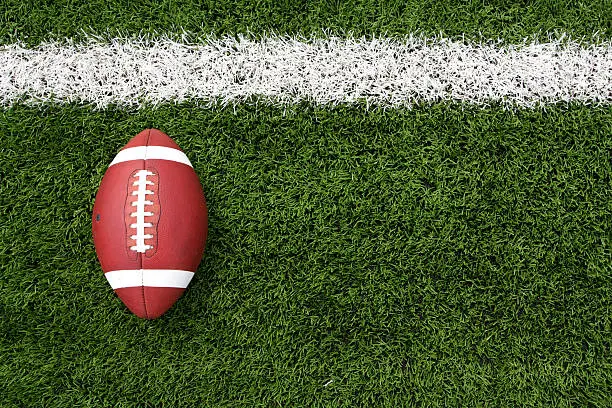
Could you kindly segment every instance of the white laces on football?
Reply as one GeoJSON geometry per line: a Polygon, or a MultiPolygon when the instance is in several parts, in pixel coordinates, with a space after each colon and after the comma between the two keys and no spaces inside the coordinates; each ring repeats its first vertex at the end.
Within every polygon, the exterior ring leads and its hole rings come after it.
{"type": "Polygon", "coordinates": [[[149,211],[145,211],[145,206],[150,205],[154,205],[152,201],[146,199],[148,195],[154,195],[153,191],[147,189],[147,185],[153,185],[153,181],[147,180],[147,176],[155,175],[151,172],[146,170],[140,170],[133,176],[138,179],[132,184],[139,188],[131,193],[133,196],[137,196],[137,200],[131,203],[132,207],[136,207],[136,211],[131,213],[130,216],[136,218],[136,222],[131,224],[129,228],[136,229],[136,235],[131,235],[131,239],[135,240],[136,245],[130,247],[131,250],[142,253],[154,247],[153,246],[145,243],[145,240],[153,238],[153,234],[145,234],[145,228],[154,226],[153,224],[145,221],[145,217],[154,215],[154,213],[149,211]]]}

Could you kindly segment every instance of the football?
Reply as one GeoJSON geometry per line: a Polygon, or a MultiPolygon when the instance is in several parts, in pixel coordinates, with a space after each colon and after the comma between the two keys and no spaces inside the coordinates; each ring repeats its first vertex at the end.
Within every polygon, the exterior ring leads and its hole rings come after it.
{"type": "Polygon", "coordinates": [[[110,164],[103,177],[94,204],[92,218],[92,234],[97,255],[106,278],[115,292],[131,312],[141,318],[154,319],[165,313],[182,295],[194,275],[203,256],[207,234],[207,210],[205,198],[199,179],[186,155],[170,137],[156,129],[147,129],[132,138],[119,152],[110,164]]]}

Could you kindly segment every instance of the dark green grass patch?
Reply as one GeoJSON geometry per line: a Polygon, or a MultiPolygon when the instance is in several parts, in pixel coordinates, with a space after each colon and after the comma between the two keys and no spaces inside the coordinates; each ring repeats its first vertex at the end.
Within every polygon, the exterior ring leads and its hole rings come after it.
{"type": "Polygon", "coordinates": [[[231,35],[251,33],[260,34],[275,32],[283,34],[322,35],[326,33],[341,35],[403,35],[416,32],[430,36],[442,33],[452,37],[503,39],[516,42],[528,37],[546,39],[547,33],[566,33],[575,38],[586,36],[588,40],[597,32],[603,39],[612,37],[612,20],[609,3],[605,0],[575,1],[565,0],[509,1],[443,1],[427,0],[389,1],[361,0],[349,2],[321,0],[310,1],[298,0],[229,1],[225,0],[206,1],[180,0],[122,0],[114,1],[92,0],[3,0],[0,4],[0,44],[20,40],[32,45],[51,38],[83,38],[85,33],[134,35],[138,33],[181,34],[184,30],[199,35],[231,35]]]}
{"type": "Polygon", "coordinates": [[[251,406],[610,406],[612,385],[611,326],[612,110],[575,107],[513,112],[437,106],[407,111],[365,111],[359,107],[337,109],[249,107],[213,111],[185,106],[131,112],[115,111],[95,112],[79,107],[13,108],[0,115],[0,406],[251,406]],[[201,266],[185,296],[160,320],[143,321],[130,314],[112,292],[97,262],[90,232],[90,214],[96,190],[108,163],[127,140],[145,127],[158,127],[174,137],[187,153],[203,183],[210,209],[210,238],[201,266]]]}

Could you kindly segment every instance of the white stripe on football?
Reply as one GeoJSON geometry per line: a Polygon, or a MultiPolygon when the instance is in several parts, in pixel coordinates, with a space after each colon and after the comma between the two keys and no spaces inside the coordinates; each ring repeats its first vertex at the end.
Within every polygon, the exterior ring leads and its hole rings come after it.
{"type": "Polygon", "coordinates": [[[119,152],[109,166],[119,163],[134,160],[153,160],[153,159],[174,161],[180,163],[193,167],[186,155],[180,150],[162,146],[138,146],[125,149],[119,152]]]}
{"type": "Polygon", "coordinates": [[[163,287],[186,288],[194,275],[194,272],[180,270],[160,269],[140,269],[138,270],[117,270],[104,273],[107,279],[113,289],[142,286],[155,287],[163,287]]]}

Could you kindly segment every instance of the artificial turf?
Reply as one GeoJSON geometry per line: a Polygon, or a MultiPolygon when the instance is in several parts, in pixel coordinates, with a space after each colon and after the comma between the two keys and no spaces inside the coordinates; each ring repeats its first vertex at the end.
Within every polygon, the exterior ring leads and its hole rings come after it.
{"type": "Polygon", "coordinates": [[[196,36],[217,35],[258,35],[269,33],[310,35],[401,36],[408,34],[440,35],[478,39],[501,39],[511,42],[521,42],[525,39],[545,39],[550,35],[557,36],[568,35],[576,39],[592,40],[594,34],[604,40],[612,37],[612,17],[609,0],[591,0],[585,1],[553,0],[515,1],[498,0],[485,2],[478,0],[366,0],[344,1],[314,0],[209,0],[205,1],[187,0],[51,0],[3,0],[0,4],[0,44],[18,41],[33,45],[52,38],[82,39],[89,34],[108,36],[144,34],[181,36],[186,32],[196,36]]]}
{"type": "MultiPolygon", "coordinates": [[[[612,406],[611,304],[612,298],[612,107],[549,106],[544,109],[508,111],[497,108],[433,105],[407,110],[368,110],[363,107],[264,106],[260,104],[208,109],[191,105],[161,106],[154,109],[94,111],[84,106],[3,107],[0,113],[0,407],[159,406],[612,406]],[[110,160],[129,138],[146,127],[158,127],[176,139],[191,159],[204,187],[210,210],[210,239],[200,268],[184,297],[160,320],[142,321],[128,312],[103,277],[91,239],[90,215],[97,187],[110,160]]],[[[22,41],[31,46],[50,39],[144,34],[179,35],[185,30],[194,36],[278,33],[312,35],[400,36],[413,33],[520,42],[525,38],[545,39],[551,32],[588,40],[612,38],[612,19],[607,1],[354,1],[159,1],[7,0],[0,2],[0,44],[22,41]]]]}
{"type": "Polygon", "coordinates": [[[612,386],[611,325],[612,234],[612,107],[559,106],[510,112],[497,108],[434,105],[407,110],[366,110],[363,106],[323,108],[309,106],[275,107],[256,105],[211,109],[182,105],[132,111],[119,110],[93,111],[86,107],[13,107],[0,114],[0,407],[148,406],[558,406],[610,406],[612,386]],[[172,136],[187,153],[201,179],[209,205],[209,242],[200,268],[184,297],[164,316],[156,321],[142,321],[129,313],[105,281],[92,245],[90,219],[95,193],[108,163],[128,139],[146,127],[157,127],[172,136]]]}

